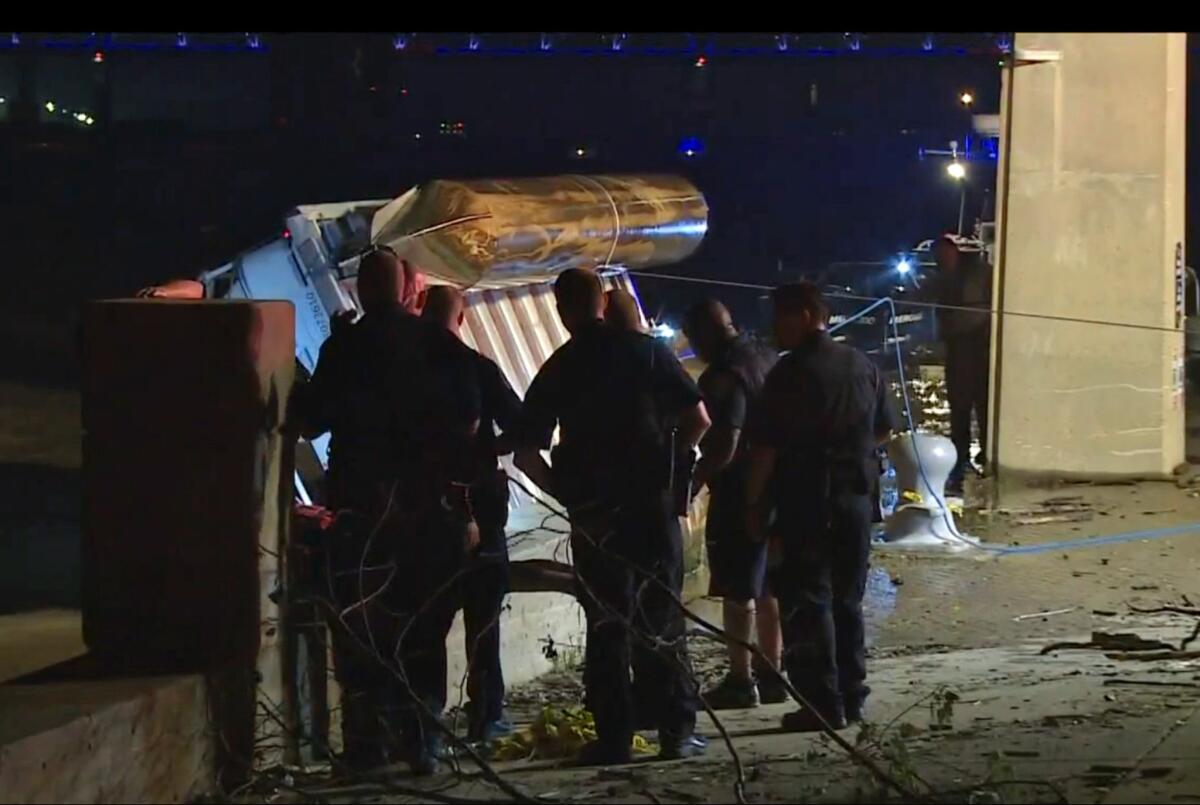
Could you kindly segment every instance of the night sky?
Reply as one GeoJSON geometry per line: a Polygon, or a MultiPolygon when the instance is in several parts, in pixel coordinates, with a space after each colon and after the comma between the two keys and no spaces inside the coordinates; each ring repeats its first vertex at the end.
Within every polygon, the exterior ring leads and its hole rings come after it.
{"type": "MultiPolygon", "coordinates": [[[[698,255],[671,272],[762,283],[823,269],[834,260],[883,260],[956,224],[960,196],[938,159],[918,160],[919,147],[945,148],[969,132],[969,115],[956,99],[969,88],[978,114],[999,112],[998,35],[885,35],[738,35],[630,34],[615,51],[611,34],[481,34],[473,51],[469,34],[261,34],[21,34],[0,34],[0,142],[12,167],[2,200],[9,282],[3,328],[34,319],[68,320],[84,297],[126,293],[149,281],[192,275],[278,234],[284,212],[294,204],[394,196],[431,178],[614,172],[676,172],[689,176],[706,195],[711,208],[709,236],[698,255]]],[[[696,292],[648,280],[641,287],[650,309],[677,313],[696,292]]],[[[973,163],[967,206],[968,227],[994,186],[994,162],[973,163]]]]}

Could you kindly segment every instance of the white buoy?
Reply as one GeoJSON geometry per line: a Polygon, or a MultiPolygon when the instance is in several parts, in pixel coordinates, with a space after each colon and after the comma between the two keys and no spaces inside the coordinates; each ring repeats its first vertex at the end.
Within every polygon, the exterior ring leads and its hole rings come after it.
{"type": "Polygon", "coordinates": [[[959,533],[947,504],[945,489],[946,482],[957,461],[957,451],[949,439],[934,434],[917,432],[900,434],[887,444],[888,457],[895,469],[898,498],[895,510],[885,522],[884,539],[886,544],[898,548],[946,551],[963,551],[971,546],[970,540],[959,533]]]}

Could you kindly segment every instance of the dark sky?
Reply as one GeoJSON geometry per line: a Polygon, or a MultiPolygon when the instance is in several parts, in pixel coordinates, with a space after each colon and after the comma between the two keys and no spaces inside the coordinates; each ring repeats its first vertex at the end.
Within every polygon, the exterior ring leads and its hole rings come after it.
{"type": "MultiPolygon", "coordinates": [[[[29,304],[44,303],[46,284],[74,298],[126,292],[141,282],[202,271],[279,232],[283,212],[293,204],[393,196],[428,178],[594,172],[680,172],[692,178],[710,200],[710,233],[697,257],[675,270],[700,276],[772,281],[778,268],[818,270],[833,260],[881,260],[956,223],[959,194],[938,160],[918,160],[918,147],[942,147],[968,131],[969,117],[955,100],[962,89],[974,91],[978,112],[998,111],[998,55],[979,49],[984,40],[964,35],[978,55],[963,55],[948,47],[921,53],[918,38],[908,36],[903,52],[886,50],[893,42],[867,36],[860,52],[834,37],[829,53],[771,52],[770,45],[751,55],[732,51],[747,39],[709,36],[705,65],[681,50],[650,55],[645,46],[612,53],[599,35],[556,38],[549,53],[540,51],[538,34],[485,35],[480,51],[467,51],[467,34],[415,38],[398,51],[390,34],[264,35],[258,49],[238,35],[175,35],[22,35],[19,46],[0,35],[0,98],[0,142],[14,167],[3,202],[9,247],[29,270],[18,283],[29,304]],[[21,98],[32,100],[37,121],[20,122],[21,98]],[[702,151],[687,159],[678,146],[694,137],[702,151]],[[78,113],[98,119],[90,127],[74,120],[78,113]],[[524,52],[500,52],[516,43],[524,52]]],[[[971,173],[968,220],[993,182],[994,163],[982,163],[971,173]]],[[[684,35],[632,35],[631,42],[687,47],[684,35]]],[[[646,286],[653,303],[673,304],[672,292],[646,286]]]]}

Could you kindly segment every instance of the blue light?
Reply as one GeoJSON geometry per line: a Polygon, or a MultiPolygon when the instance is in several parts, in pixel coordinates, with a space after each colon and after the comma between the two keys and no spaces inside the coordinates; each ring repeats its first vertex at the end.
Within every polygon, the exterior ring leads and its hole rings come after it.
{"type": "Polygon", "coordinates": [[[404,34],[397,34],[393,36],[393,45],[395,50],[405,50],[408,43],[408,37],[404,34]]]}
{"type": "Polygon", "coordinates": [[[179,48],[186,48],[188,45],[188,38],[186,33],[180,32],[177,33],[176,46],[179,48]]]}
{"type": "Polygon", "coordinates": [[[469,37],[468,44],[468,49],[471,51],[478,51],[480,47],[480,40],[478,36],[473,34],[469,37]]]}
{"type": "Polygon", "coordinates": [[[896,271],[901,275],[906,275],[910,273],[912,269],[912,266],[910,262],[907,258],[901,258],[896,265],[896,271]]]}
{"type": "Polygon", "coordinates": [[[702,140],[697,137],[686,137],[681,140],[677,147],[678,152],[688,158],[692,158],[702,155],[705,150],[705,146],[702,140]]]}
{"type": "Polygon", "coordinates": [[[665,323],[658,324],[651,328],[651,332],[654,337],[666,340],[671,340],[675,338],[676,334],[676,330],[671,326],[665,323]]]}

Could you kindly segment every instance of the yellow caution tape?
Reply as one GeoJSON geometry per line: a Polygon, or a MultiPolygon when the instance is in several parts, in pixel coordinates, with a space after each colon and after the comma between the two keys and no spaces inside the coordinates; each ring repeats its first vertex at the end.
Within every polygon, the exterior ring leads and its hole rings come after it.
{"type": "MultiPolygon", "coordinates": [[[[529,727],[520,729],[494,743],[491,755],[493,759],[503,761],[523,759],[557,759],[575,756],[588,742],[596,740],[595,722],[591,712],[580,708],[564,708],[546,707],[529,727]]],[[[639,735],[634,735],[631,747],[635,753],[657,753],[657,747],[639,735]]]]}

